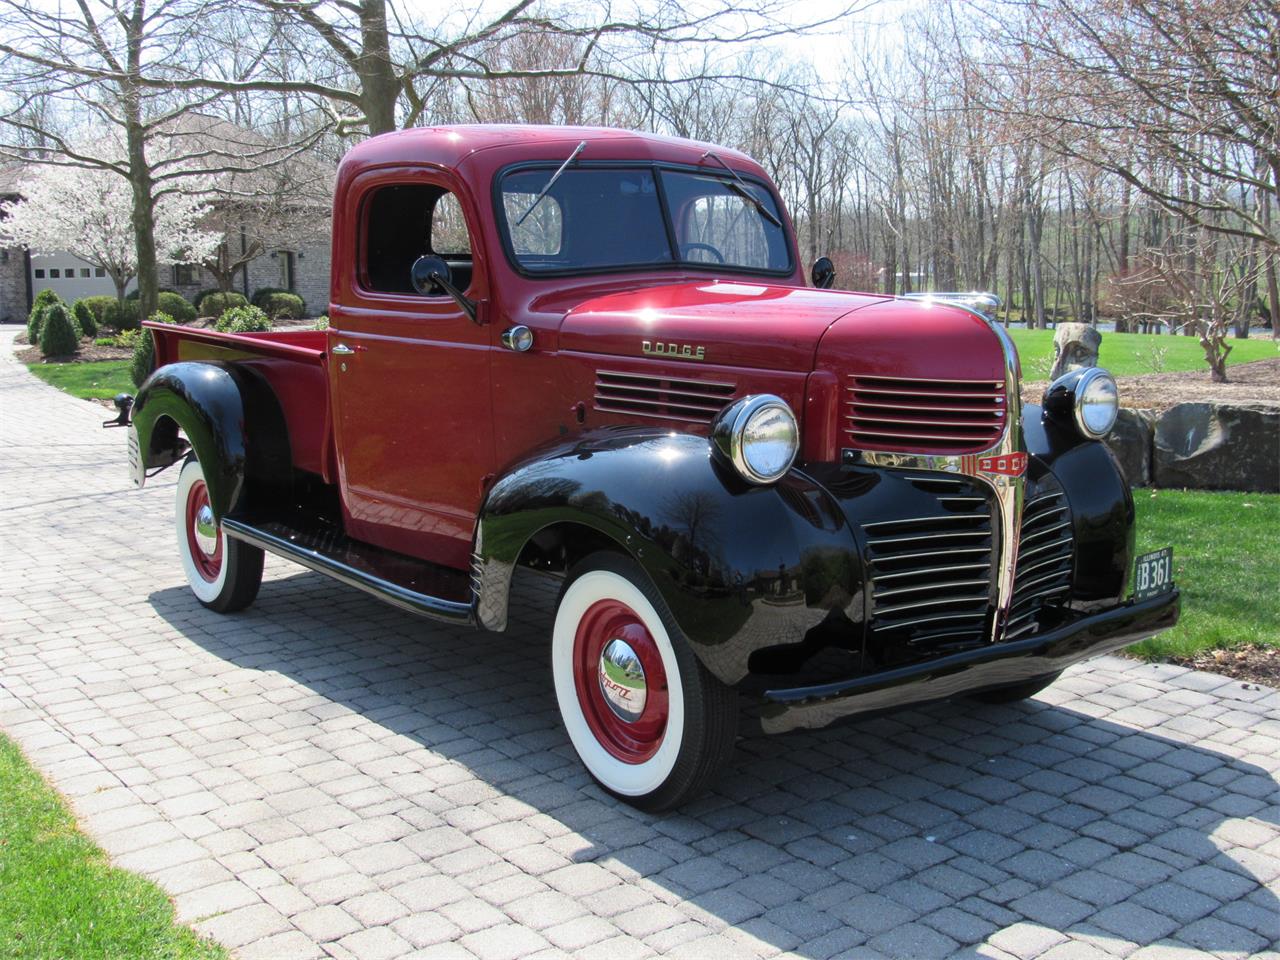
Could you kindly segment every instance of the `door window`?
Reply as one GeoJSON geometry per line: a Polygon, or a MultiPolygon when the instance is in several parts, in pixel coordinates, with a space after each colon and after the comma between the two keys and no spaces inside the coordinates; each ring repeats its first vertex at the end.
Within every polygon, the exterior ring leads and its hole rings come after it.
{"type": "Polygon", "coordinates": [[[418,258],[425,255],[440,256],[449,264],[454,285],[466,291],[472,278],[472,255],[470,238],[460,204],[452,193],[440,187],[417,184],[383,186],[374,191],[365,207],[362,276],[362,284],[371,291],[404,294],[415,294],[411,279],[411,268],[418,258]]]}

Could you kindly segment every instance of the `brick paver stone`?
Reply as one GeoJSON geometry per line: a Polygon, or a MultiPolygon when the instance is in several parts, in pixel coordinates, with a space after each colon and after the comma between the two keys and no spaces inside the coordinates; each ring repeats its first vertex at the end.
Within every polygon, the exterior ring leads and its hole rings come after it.
{"type": "Polygon", "coordinates": [[[602,794],[579,766],[558,723],[545,651],[556,582],[521,575],[508,635],[438,627],[382,605],[358,592],[269,556],[259,601],[243,614],[223,618],[201,608],[184,584],[173,539],[173,469],[136,492],[127,478],[124,431],[99,429],[109,411],[44,386],[11,359],[12,328],[0,331],[0,624],[0,725],[69,798],[87,828],[120,865],[154,877],[175,899],[181,917],[246,958],[449,956],[502,960],[528,956],[628,957],[927,956],[1043,957],[1249,955],[1273,943],[1280,909],[1280,693],[1222,677],[1109,657],[1076,667],[1032,702],[1004,707],[940,703],[828,730],[744,740],[729,773],[710,795],[665,818],[641,814],[602,794]]]}

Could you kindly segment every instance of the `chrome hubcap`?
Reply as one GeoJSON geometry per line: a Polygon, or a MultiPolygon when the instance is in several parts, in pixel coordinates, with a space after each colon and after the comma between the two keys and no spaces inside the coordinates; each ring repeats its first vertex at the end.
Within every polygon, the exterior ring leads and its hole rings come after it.
{"type": "Polygon", "coordinates": [[[643,713],[647,698],[647,687],[645,673],[638,656],[632,647],[622,639],[614,637],[604,646],[599,663],[599,684],[607,706],[622,722],[633,723],[639,719],[643,713]]]}
{"type": "Polygon", "coordinates": [[[197,545],[205,554],[213,555],[217,546],[217,526],[209,504],[203,504],[198,510],[193,522],[194,538],[197,545]]]}

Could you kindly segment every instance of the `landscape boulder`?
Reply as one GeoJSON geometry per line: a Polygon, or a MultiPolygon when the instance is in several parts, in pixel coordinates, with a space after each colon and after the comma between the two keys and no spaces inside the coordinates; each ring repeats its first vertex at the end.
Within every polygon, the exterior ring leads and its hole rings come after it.
{"type": "Polygon", "coordinates": [[[1153,428],[1157,418],[1154,410],[1120,408],[1115,425],[1105,441],[1115,456],[1125,477],[1130,485],[1142,487],[1151,485],[1153,428]]]}
{"type": "Polygon", "coordinates": [[[1280,404],[1261,403],[1241,405],[1195,402],[1177,404],[1162,415],[1155,426],[1153,449],[1153,480],[1158,487],[1280,492],[1280,404]]]}
{"type": "Polygon", "coordinates": [[[1054,339],[1055,360],[1049,378],[1053,380],[1074,369],[1098,365],[1098,353],[1102,337],[1098,330],[1089,324],[1075,323],[1059,323],[1056,329],[1054,339]]]}

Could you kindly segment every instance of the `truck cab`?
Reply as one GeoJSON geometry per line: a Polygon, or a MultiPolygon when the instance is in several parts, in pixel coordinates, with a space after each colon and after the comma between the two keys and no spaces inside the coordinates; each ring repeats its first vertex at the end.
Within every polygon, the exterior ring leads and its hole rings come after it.
{"type": "Polygon", "coordinates": [[[676,806],[706,788],[730,757],[739,730],[775,732],[965,692],[997,699],[1031,695],[1072,662],[1148,637],[1178,619],[1167,553],[1135,559],[1131,494],[1102,440],[1116,417],[1115,381],[1096,367],[1074,371],[1052,385],[1041,406],[1021,406],[1017,350],[975,299],[907,298],[832,290],[829,261],[816,266],[808,284],[784,203],[764,170],[744,154],[710,144],[608,129],[480,126],[412,130],[370,139],[344,157],[336,183],[329,329],[240,335],[152,324],[158,367],[135,401],[130,451],[134,476],[182,462],[175,526],[184,569],[200,602],[224,613],[245,607],[256,596],[265,549],[425,616],[505,630],[513,572],[524,565],[564,578],[547,654],[567,734],[588,770],[610,792],[648,810],[676,806]],[[1129,595],[1136,561],[1146,588],[1129,595]]]}

